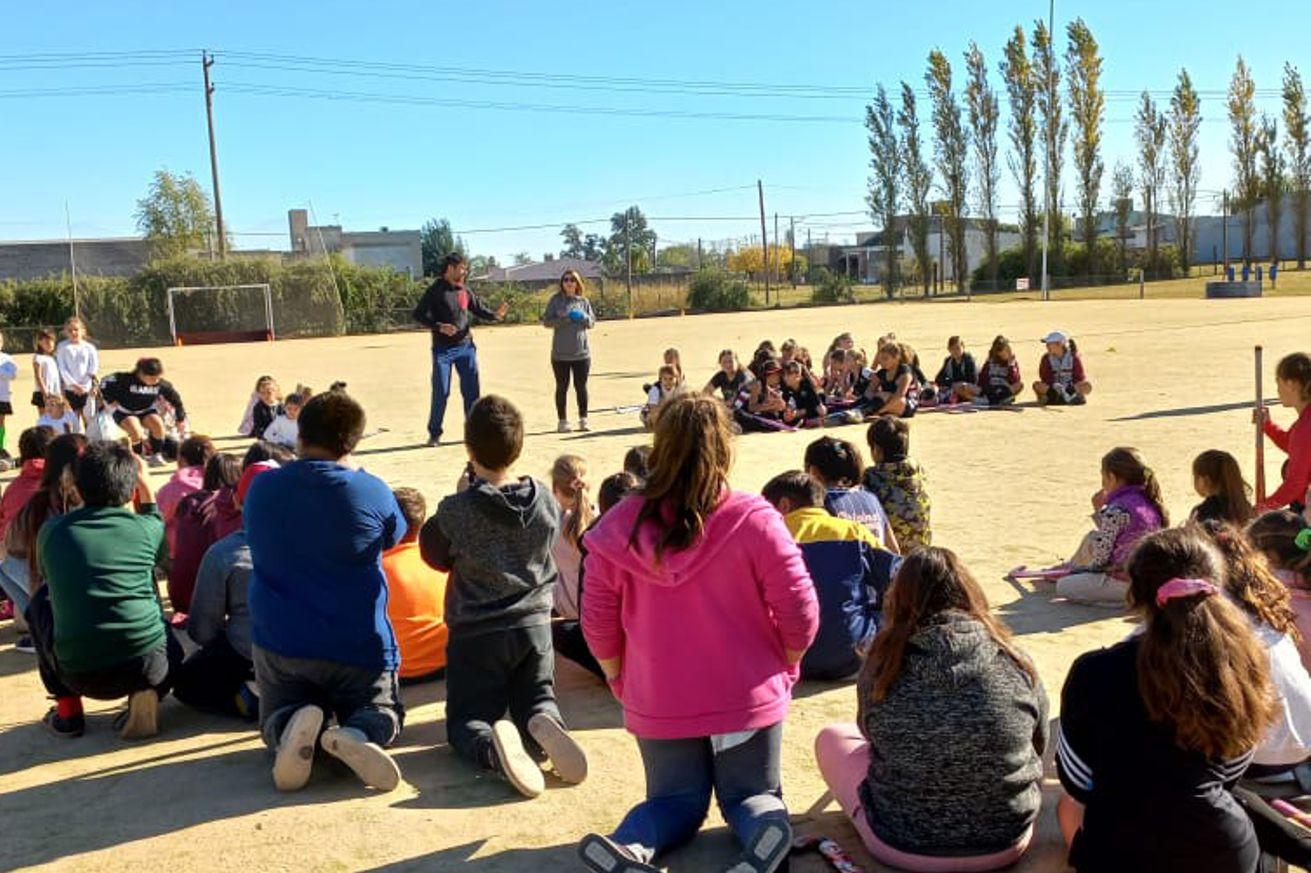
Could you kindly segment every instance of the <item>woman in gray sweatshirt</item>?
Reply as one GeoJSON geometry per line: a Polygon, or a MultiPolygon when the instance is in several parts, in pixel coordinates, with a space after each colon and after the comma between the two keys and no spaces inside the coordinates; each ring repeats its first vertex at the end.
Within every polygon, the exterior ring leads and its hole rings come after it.
{"type": "Polygon", "coordinates": [[[982,589],[952,551],[931,546],[907,556],[886,595],[883,626],[873,644],[858,682],[858,724],[827,726],[816,739],[816,754],[823,777],[877,860],[910,870],[993,870],[1016,862],[1027,847],[1041,803],[1042,754],[1048,739],[1047,695],[1030,660],[1015,647],[1005,626],[991,615],[982,589]]]}
{"type": "Polygon", "coordinates": [[[588,431],[588,399],[587,384],[591,359],[588,332],[595,324],[595,315],[590,303],[584,295],[584,282],[576,270],[565,270],[560,280],[559,290],[548,301],[542,319],[543,326],[553,330],[552,353],[551,358],[556,384],[555,401],[559,422],[558,431],[565,434],[573,429],[567,418],[567,397],[571,376],[574,383],[579,413],[578,430],[588,431]]]}

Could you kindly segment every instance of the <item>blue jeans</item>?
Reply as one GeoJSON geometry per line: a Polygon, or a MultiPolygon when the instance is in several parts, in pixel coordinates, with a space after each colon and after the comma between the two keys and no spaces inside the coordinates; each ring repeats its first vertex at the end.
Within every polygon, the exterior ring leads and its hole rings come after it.
{"type": "Polygon", "coordinates": [[[671,740],[637,739],[646,775],[647,800],[632,809],[612,836],[613,841],[631,849],[644,863],[694,837],[706,817],[713,790],[723,816],[736,838],[746,847],[760,828],[773,820],[788,820],[781,794],[780,766],[782,722],[757,731],[747,742],[716,754],[709,737],[671,740]]]}
{"type": "Polygon", "coordinates": [[[480,395],[480,386],[476,348],[472,341],[467,341],[453,347],[432,349],[432,366],[430,416],[427,427],[430,438],[438,440],[441,436],[446,404],[452,385],[452,366],[460,377],[460,386],[466,416],[480,395]]]}
{"type": "Polygon", "coordinates": [[[16,558],[7,554],[0,562],[0,591],[13,602],[15,613],[20,614],[25,612],[30,601],[29,587],[29,565],[26,558],[16,558]]]}

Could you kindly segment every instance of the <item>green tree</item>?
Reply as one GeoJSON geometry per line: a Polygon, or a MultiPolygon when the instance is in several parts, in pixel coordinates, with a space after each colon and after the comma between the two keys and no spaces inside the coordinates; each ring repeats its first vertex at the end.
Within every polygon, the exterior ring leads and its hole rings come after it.
{"type": "Polygon", "coordinates": [[[929,66],[925,78],[933,107],[932,116],[935,135],[934,149],[946,204],[944,216],[945,229],[949,242],[957,290],[965,290],[970,280],[966,247],[966,200],[969,188],[968,162],[969,138],[963,123],[961,107],[952,88],[952,71],[949,61],[942,52],[935,50],[929,54],[929,66]]]}
{"type": "Polygon", "coordinates": [[[1039,81],[1026,52],[1026,35],[1022,26],[1016,25],[1013,35],[1006,45],[1000,69],[1005,84],[1009,107],[1008,136],[1012,147],[1006,160],[1019,192],[1024,261],[1028,276],[1033,277],[1038,272],[1037,253],[1039,214],[1036,188],[1037,184],[1038,128],[1036,112],[1039,81]]]}
{"type": "Polygon", "coordinates": [[[1147,269],[1156,269],[1159,231],[1157,225],[1157,215],[1161,211],[1160,199],[1165,183],[1168,157],[1167,144],[1168,117],[1159,110],[1148,92],[1143,91],[1135,119],[1135,138],[1138,149],[1138,186],[1143,198],[1146,221],[1147,269]]]}
{"type": "Polygon", "coordinates": [[[214,238],[215,219],[210,199],[191,173],[175,174],[165,168],[155,172],[145,197],[137,201],[135,221],[138,230],[149,243],[154,257],[169,257],[209,247],[214,238]]]}
{"type": "Polygon", "coordinates": [[[1227,106],[1230,125],[1230,148],[1234,163],[1236,204],[1243,214],[1243,259],[1248,262],[1254,256],[1253,243],[1255,228],[1255,213],[1260,197],[1260,177],[1258,169],[1260,130],[1255,104],[1255,83],[1244,60],[1240,54],[1228,91],[1227,106]]]}
{"type": "Polygon", "coordinates": [[[901,107],[897,115],[897,123],[901,132],[901,154],[906,206],[908,214],[908,232],[919,276],[926,296],[930,293],[932,278],[932,258],[928,243],[930,224],[930,197],[933,181],[933,173],[924,156],[915,92],[908,83],[902,81],[901,107]]]}
{"type": "Polygon", "coordinates": [[[1105,109],[1105,96],[1100,81],[1103,63],[1097,41],[1083,19],[1077,18],[1067,26],[1068,45],[1066,54],[1067,84],[1071,118],[1074,124],[1073,150],[1079,189],[1079,205],[1087,254],[1087,269],[1092,274],[1097,274],[1096,251],[1096,213],[1105,166],[1101,155],[1102,127],[1105,109]]]}
{"type": "Polygon", "coordinates": [[[988,79],[988,69],[982,52],[976,43],[972,42],[965,57],[968,76],[965,92],[975,160],[975,175],[977,179],[978,209],[985,222],[986,255],[989,279],[995,283],[997,279],[997,190],[1000,174],[997,156],[997,132],[999,113],[999,100],[988,79]]]}
{"type": "Polygon", "coordinates": [[[1191,263],[1193,239],[1192,219],[1200,176],[1198,136],[1202,119],[1199,96],[1186,69],[1181,69],[1172,95],[1169,122],[1169,142],[1171,165],[1170,201],[1176,224],[1176,234],[1180,263],[1184,275],[1187,276],[1191,263]]]}
{"type": "Polygon", "coordinates": [[[1112,177],[1112,190],[1119,258],[1119,274],[1122,279],[1127,271],[1127,248],[1130,231],[1130,222],[1132,211],[1132,198],[1135,180],[1132,169],[1124,162],[1117,162],[1112,177]]]}
{"type": "Polygon", "coordinates": [[[634,274],[649,272],[651,264],[650,257],[656,241],[655,232],[648,227],[646,218],[638,206],[634,205],[622,212],[614,213],[611,218],[611,233],[605,244],[603,258],[608,273],[615,276],[625,275],[629,263],[634,274]]]}
{"type": "Polygon", "coordinates": [[[428,220],[421,228],[421,250],[423,271],[426,276],[438,276],[441,272],[441,263],[448,254],[455,252],[467,257],[467,252],[462,240],[455,236],[446,218],[428,220]]]}
{"type": "Polygon", "coordinates": [[[1268,253],[1271,261],[1278,261],[1280,257],[1279,242],[1283,200],[1287,185],[1284,157],[1279,144],[1277,122],[1273,117],[1267,115],[1262,118],[1259,142],[1259,151],[1261,159],[1261,192],[1266,202],[1267,226],[1270,241],[1268,253]]]}
{"type": "Polygon", "coordinates": [[[1049,256],[1051,273],[1060,274],[1063,268],[1064,248],[1062,241],[1062,198],[1061,177],[1065,142],[1068,132],[1068,122],[1064,119],[1059,91],[1061,69],[1051,35],[1044,21],[1037,20],[1032,38],[1032,54],[1035,78],[1037,83],[1036,100],[1045,158],[1045,185],[1049,216],[1049,256]]]}
{"type": "Polygon", "coordinates": [[[1282,94],[1285,129],[1285,145],[1290,176],[1296,255],[1299,269],[1305,269],[1311,220],[1311,118],[1308,114],[1307,98],[1300,72],[1290,63],[1285,63],[1282,94]]]}
{"type": "Polygon", "coordinates": [[[698,254],[696,245],[684,244],[666,245],[658,250],[655,263],[658,269],[692,269],[697,267],[697,260],[698,254]]]}
{"type": "Polygon", "coordinates": [[[560,251],[560,258],[583,258],[585,245],[582,233],[576,224],[570,223],[562,227],[561,234],[563,247],[560,251]]]}
{"type": "Polygon", "coordinates": [[[895,125],[895,114],[884,87],[880,82],[873,100],[866,108],[866,124],[872,174],[868,180],[867,204],[874,222],[882,228],[882,238],[885,254],[885,266],[882,272],[882,282],[885,294],[889,299],[895,294],[899,284],[897,272],[899,245],[896,222],[900,201],[901,163],[900,146],[895,125]]]}

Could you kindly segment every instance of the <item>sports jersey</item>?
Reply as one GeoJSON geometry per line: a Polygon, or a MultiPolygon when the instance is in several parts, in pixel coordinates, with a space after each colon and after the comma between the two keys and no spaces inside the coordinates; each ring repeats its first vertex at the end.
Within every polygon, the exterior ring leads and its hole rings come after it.
{"type": "Polygon", "coordinates": [[[121,372],[108,375],[101,382],[102,396],[107,403],[115,403],[123,413],[139,416],[156,411],[157,400],[161,397],[175,409],[175,421],[181,422],[185,420],[186,415],[182,399],[169,381],[162,379],[152,385],[145,384],[135,372],[121,372]]]}

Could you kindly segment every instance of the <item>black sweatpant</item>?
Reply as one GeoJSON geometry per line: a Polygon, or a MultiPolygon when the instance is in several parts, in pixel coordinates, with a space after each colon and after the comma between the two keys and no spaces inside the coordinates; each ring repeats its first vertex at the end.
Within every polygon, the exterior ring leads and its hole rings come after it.
{"type": "Polygon", "coordinates": [[[236,704],[237,696],[244,683],[255,679],[253,662],[239,654],[223,636],[216,641],[196,651],[179,665],[175,673],[173,694],[176,698],[187,705],[205,712],[234,716],[243,716],[236,704]]]}
{"type": "Polygon", "coordinates": [[[404,708],[400,700],[396,670],[370,669],[324,660],[287,657],[255,645],[252,651],[260,700],[260,721],[262,737],[270,748],[276,749],[287,723],[297,710],[306,705],[316,705],[335,718],[339,726],[359,729],[369,741],[383,747],[389,746],[400,735],[404,720],[404,708]]]}
{"type": "Polygon", "coordinates": [[[554,651],[561,656],[578,664],[604,681],[605,677],[604,672],[585,641],[580,620],[558,620],[551,623],[554,651]]]}
{"type": "Polygon", "coordinates": [[[491,767],[491,725],[509,714],[530,753],[540,758],[542,751],[527,733],[528,720],[537,713],[546,713],[563,723],[554,696],[554,655],[550,624],[543,623],[532,627],[490,631],[467,637],[453,630],[448,643],[446,714],[448,739],[457,754],[484,768],[491,767]]]}
{"type": "Polygon", "coordinates": [[[165,627],[165,641],[154,650],[95,670],[74,672],[63,669],[59,664],[55,650],[55,624],[48,586],[42,586],[33,596],[25,614],[36,651],[40,678],[48,693],[54,698],[82,696],[98,700],[116,700],[141,690],[154,689],[162,699],[172,687],[175,669],[183,659],[183,650],[173,635],[165,627]]]}
{"type": "Polygon", "coordinates": [[[567,419],[567,397],[571,374],[573,379],[576,393],[579,417],[586,418],[588,414],[588,391],[587,384],[590,371],[590,358],[571,361],[551,361],[556,383],[555,403],[559,420],[567,419]]]}

